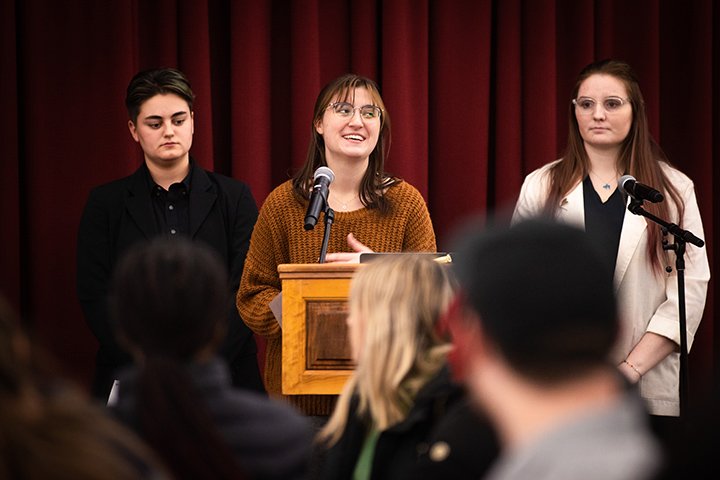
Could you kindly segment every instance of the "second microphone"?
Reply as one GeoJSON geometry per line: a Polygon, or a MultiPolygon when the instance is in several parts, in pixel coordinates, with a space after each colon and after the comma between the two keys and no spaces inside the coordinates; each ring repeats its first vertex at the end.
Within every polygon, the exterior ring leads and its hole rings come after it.
{"type": "Polygon", "coordinates": [[[636,180],[632,175],[624,175],[618,180],[618,184],[621,189],[628,194],[638,200],[647,200],[653,203],[663,202],[664,198],[663,194],[653,188],[638,182],[636,180]]]}

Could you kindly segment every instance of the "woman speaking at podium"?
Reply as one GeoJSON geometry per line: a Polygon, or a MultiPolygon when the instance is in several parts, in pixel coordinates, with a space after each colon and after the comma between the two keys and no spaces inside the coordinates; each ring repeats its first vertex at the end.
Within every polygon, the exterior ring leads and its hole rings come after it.
{"type": "MultiPolygon", "coordinates": [[[[237,307],[246,324],[257,334],[267,338],[264,378],[266,390],[277,397],[281,392],[281,327],[272,312],[269,303],[280,293],[281,285],[277,268],[282,263],[318,263],[323,240],[323,228],[304,229],[304,222],[313,188],[315,172],[319,167],[328,167],[334,173],[327,197],[328,206],[335,212],[332,230],[327,247],[326,262],[357,262],[362,252],[436,252],[435,235],[425,201],[417,189],[400,179],[384,172],[384,165],[390,142],[390,119],[376,84],[369,78],[348,74],[334,80],[322,89],[316,101],[311,128],[311,138],[305,163],[295,176],[274,189],[264,202],[254,229],[237,298],[237,307]]],[[[330,415],[336,396],[299,395],[286,397],[306,415],[325,416],[330,415]]]]}

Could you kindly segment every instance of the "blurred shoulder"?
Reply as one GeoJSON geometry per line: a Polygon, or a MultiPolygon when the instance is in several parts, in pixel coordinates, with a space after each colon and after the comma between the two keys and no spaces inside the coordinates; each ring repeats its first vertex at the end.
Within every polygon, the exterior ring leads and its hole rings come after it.
{"type": "Polygon", "coordinates": [[[314,431],[310,420],[288,404],[267,396],[245,390],[231,389],[222,396],[211,403],[210,408],[217,424],[231,444],[242,449],[251,445],[263,450],[271,449],[288,452],[298,449],[302,450],[309,449],[313,439],[314,431]]]}

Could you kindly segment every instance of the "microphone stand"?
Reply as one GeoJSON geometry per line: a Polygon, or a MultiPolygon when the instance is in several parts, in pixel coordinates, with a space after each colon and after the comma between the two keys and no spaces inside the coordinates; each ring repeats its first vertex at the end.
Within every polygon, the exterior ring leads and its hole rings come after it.
{"type": "Polygon", "coordinates": [[[663,236],[672,233],[675,239],[675,244],[668,245],[667,239],[663,239],[663,250],[673,250],[676,254],[676,265],[678,288],[678,300],[680,339],[680,370],[679,374],[680,416],[682,417],[684,408],[687,404],[687,387],[688,379],[687,364],[688,360],[686,322],[685,287],[684,275],[685,269],[684,255],[686,250],[686,241],[700,247],[704,246],[704,241],[675,224],[669,223],[642,209],[643,201],[632,197],[627,209],[632,213],[643,216],[660,225],[663,231],[663,236]]]}
{"type": "Polygon", "coordinates": [[[332,224],[334,220],[334,210],[330,208],[328,203],[326,200],[325,204],[324,215],[324,232],[319,261],[319,263],[324,263],[327,251],[329,240],[331,228],[332,224]]]}

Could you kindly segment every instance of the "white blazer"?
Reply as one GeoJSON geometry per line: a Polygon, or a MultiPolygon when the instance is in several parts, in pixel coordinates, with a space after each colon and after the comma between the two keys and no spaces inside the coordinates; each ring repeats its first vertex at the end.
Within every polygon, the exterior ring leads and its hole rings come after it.
{"type": "MultiPolygon", "coordinates": [[[[668,259],[673,272],[657,274],[647,260],[647,220],[626,210],[621,233],[614,275],[614,284],[617,296],[621,331],[612,360],[619,364],[631,351],[646,332],[654,332],[680,344],[677,275],[675,269],[675,253],[669,252],[668,259]]],[[[680,412],[679,397],[679,353],[672,353],[641,378],[639,388],[650,413],[655,415],[678,416],[680,412]]],[[[685,294],[687,343],[689,352],[703,314],[710,273],[706,248],[687,244],[685,256],[685,294]]],[[[524,182],[514,211],[513,222],[541,214],[549,188],[549,168],[559,160],[544,166],[528,175],[524,182]]],[[[685,203],[684,218],[678,223],[676,210],[671,208],[672,219],[666,219],[704,239],[704,232],[692,181],[681,172],[663,163],[662,168],[668,179],[678,190],[685,203]]],[[[580,181],[562,200],[556,215],[558,220],[584,228],[584,216],[583,185],[580,181]]],[[[672,244],[675,239],[670,234],[667,240],[672,244]]]]}

